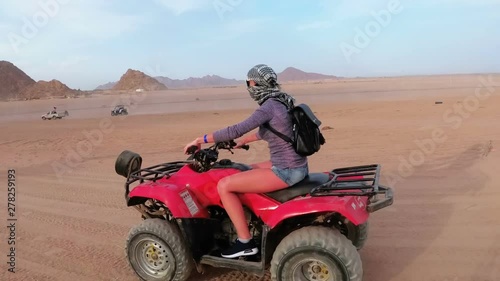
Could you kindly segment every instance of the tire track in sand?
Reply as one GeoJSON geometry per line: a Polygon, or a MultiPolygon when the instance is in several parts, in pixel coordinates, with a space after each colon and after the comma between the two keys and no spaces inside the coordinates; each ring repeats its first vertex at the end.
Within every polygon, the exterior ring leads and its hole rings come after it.
{"type": "Polygon", "coordinates": [[[71,237],[66,238],[47,236],[43,236],[39,236],[33,241],[25,242],[30,248],[37,247],[36,253],[31,253],[30,258],[36,255],[40,258],[44,258],[44,264],[48,264],[56,270],[76,273],[80,276],[85,276],[89,278],[88,280],[108,280],[112,277],[119,277],[119,280],[127,280],[132,274],[123,254],[123,248],[116,245],[101,243],[100,245],[85,243],[75,240],[71,237]]]}
{"type": "MultiPolygon", "coordinates": [[[[135,280],[129,277],[134,275],[128,266],[124,252],[124,242],[127,231],[117,235],[113,227],[100,223],[95,223],[90,227],[77,227],[73,225],[81,225],[82,221],[77,218],[76,223],[47,223],[48,219],[40,219],[30,214],[19,217],[20,227],[17,234],[18,255],[18,265],[22,270],[18,276],[30,276],[37,273],[35,269],[26,267],[27,262],[37,263],[50,270],[40,270],[50,275],[52,281],[57,276],[68,276],[64,280],[114,280],[109,277],[114,276],[121,280],[135,280]],[[79,278],[70,277],[73,273],[79,278]],[[102,230],[97,233],[96,229],[102,230]]],[[[52,216],[51,214],[42,212],[42,216],[52,216]]],[[[69,216],[63,220],[74,220],[69,216]]]]}
{"type": "Polygon", "coordinates": [[[91,219],[77,218],[72,216],[49,213],[41,211],[35,211],[23,214],[20,220],[32,220],[40,222],[52,227],[56,226],[66,230],[67,231],[75,231],[81,233],[86,233],[90,235],[104,238],[109,237],[116,237],[128,233],[129,227],[122,225],[110,223],[102,223],[91,219]]]}
{"type": "Polygon", "coordinates": [[[26,194],[43,199],[84,204],[95,207],[120,208],[126,207],[124,196],[124,190],[123,185],[113,187],[117,184],[111,184],[108,182],[102,182],[94,181],[91,177],[79,180],[69,179],[61,183],[55,178],[39,177],[35,175],[27,175],[23,177],[25,189],[20,190],[20,194],[26,194]],[[41,186],[51,186],[51,189],[46,189],[38,188],[41,186]]]}
{"type": "Polygon", "coordinates": [[[134,209],[122,207],[123,208],[103,207],[93,207],[88,204],[81,203],[77,203],[38,197],[24,194],[21,199],[24,206],[23,209],[26,213],[37,212],[44,212],[54,214],[71,214],[71,218],[77,218],[81,219],[94,220],[98,222],[114,224],[128,227],[136,223],[140,216],[138,212],[134,209]]]}

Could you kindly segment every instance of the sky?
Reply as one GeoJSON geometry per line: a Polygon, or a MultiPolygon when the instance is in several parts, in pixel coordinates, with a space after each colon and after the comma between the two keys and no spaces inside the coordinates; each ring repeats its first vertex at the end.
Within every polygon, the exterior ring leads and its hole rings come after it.
{"type": "Polygon", "coordinates": [[[361,77],[500,72],[500,0],[252,0],[3,0],[0,5],[0,59],[12,62],[37,81],[57,79],[74,89],[91,90],[102,84],[117,80],[130,68],[140,70],[151,76],[164,76],[174,79],[219,75],[226,78],[244,79],[248,70],[255,64],[265,63],[279,72],[290,66],[306,71],[346,77],[361,77]]]}

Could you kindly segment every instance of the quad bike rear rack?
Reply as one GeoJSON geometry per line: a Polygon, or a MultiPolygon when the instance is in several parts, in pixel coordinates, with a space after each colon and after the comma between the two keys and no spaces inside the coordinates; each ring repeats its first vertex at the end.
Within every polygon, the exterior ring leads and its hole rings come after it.
{"type": "Polygon", "coordinates": [[[369,197],[369,203],[367,207],[367,212],[373,212],[386,207],[392,205],[393,201],[393,193],[392,188],[380,185],[379,180],[381,165],[377,164],[368,165],[356,166],[334,169],[329,173],[330,177],[329,181],[314,188],[313,189],[310,194],[312,197],[331,196],[365,196],[369,197]],[[384,195],[384,199],[378,199],[376,195],[384,195]]]}

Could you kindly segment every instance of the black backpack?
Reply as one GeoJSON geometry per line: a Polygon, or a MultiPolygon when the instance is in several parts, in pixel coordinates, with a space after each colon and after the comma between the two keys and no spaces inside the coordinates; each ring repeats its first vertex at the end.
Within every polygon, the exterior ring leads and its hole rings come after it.
{"type": "Polygon", "coordinates": [[[302,156],[309,156],[319,151],[320,147],[326,142],[319,128],[321,121],[317,119],[312,110],[306,104],[301,104],[288,111],[292,118],[293,128],[293,140],[271,127],[269,123],[263,125],[285,141],[291,144],[297,153],[302,156]]]}

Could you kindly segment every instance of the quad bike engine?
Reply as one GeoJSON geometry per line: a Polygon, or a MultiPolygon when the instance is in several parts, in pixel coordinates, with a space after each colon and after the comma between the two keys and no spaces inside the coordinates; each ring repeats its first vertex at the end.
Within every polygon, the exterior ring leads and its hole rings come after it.
{"type": "MultiPolygon", "coordinates": [[[[222,229],[223,231],[231,242],[236,240],[238,238],[235,227],[230,219],[230,218],[227,217],[222,220],[222,229]]],[[[250,232],[253,237],[257,237],[260,235],[260,231],[255,227],[255,223],[252,220],[252,216],[250,212],[246,209],[244,209],[245,215],[250,232]]]]}

